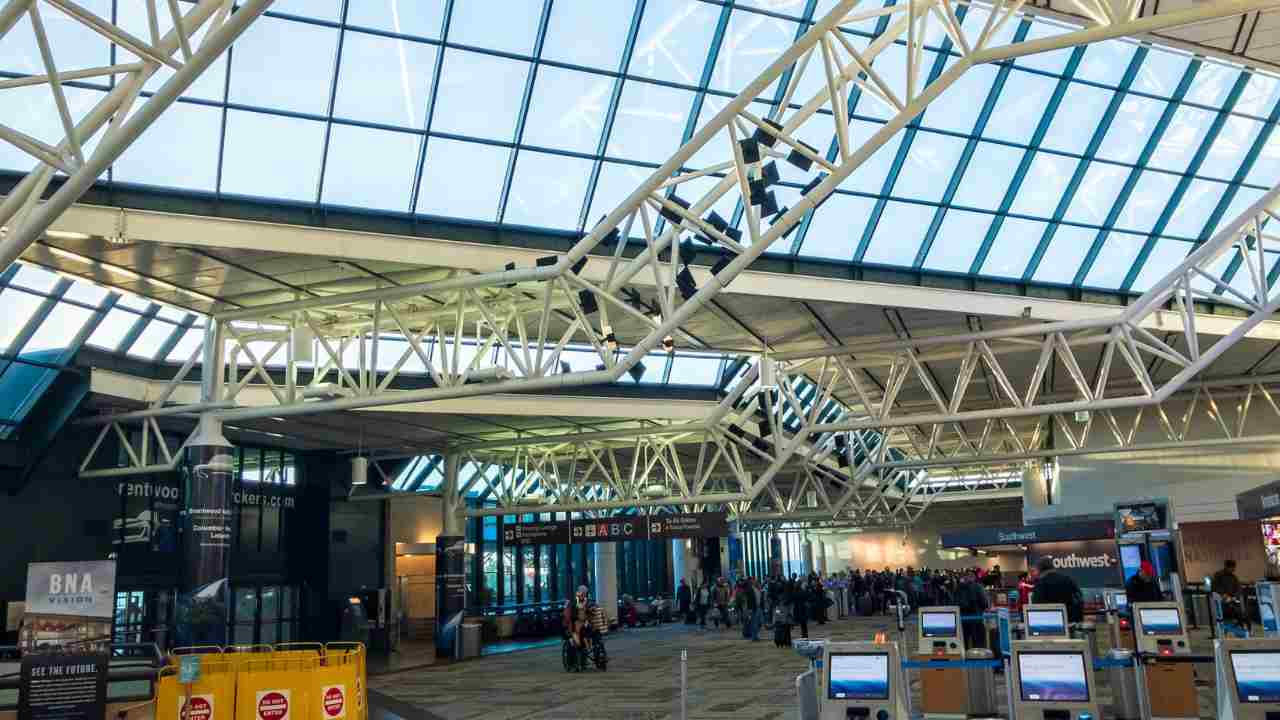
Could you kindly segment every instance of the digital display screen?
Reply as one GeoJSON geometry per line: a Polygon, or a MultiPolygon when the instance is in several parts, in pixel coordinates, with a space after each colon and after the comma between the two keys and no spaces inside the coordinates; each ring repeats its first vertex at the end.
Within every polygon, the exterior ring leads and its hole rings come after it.
{"type": "Polygon", "coordinates": [[[1022,700],[1026,702],[1089,702],[1090,697],[1083,653],[1018,653],[1019,682],[1022,700]]]}
{"type": "Polygon", "coordinates": [[[926,612],[921,614],[921,633],[923,637],[954,637],[957,633],[956,614],[951,612],[926,612]]]}
{"type": "Polygon", "coordinates": [[[1067,631],[1064,613],[1060,610],[1028,610],[1026,620],[1026,627],[1028,635],[1035,637],[1056,636],[1065,636],[1067,631]]]}
{"type": "Polygon", "coordinates": [[[1236,681],[1238,698],[1240,703],[1280,703],[1280,652],[1272,651],[1233,651],[1231,655],[1231,661],[1236,681]]]}
{"type": "Polygon", "coordinates": [[[877,653],[875,654],[833,654],[829,656],[830,663],[828,689],[828,698],[835,700],[889,700],[889,659],[887,654],[877,653]]]}
{"type": "Polygon", "coordinates": [[[1122,533],[1159,530],[1164,529],[1164,521],[1159,507],[1151,503],[1117,507],[1118,531],[1122,533]]]}
{"type": "Polygon", "coordinates": [[[1179,610],[1175,608],[1140,608],[1139,617],[1143,630],[1143,634],[1149,636],[1177,636],[1183,634],[1179,610]]]}
{"type": "Polygon", "coordinates": [[[1128,606],[1127,593],[1116,593],[1114,596],[1114,604],[1116,609],[1126,609],[1128,606]]]}
{"type": "Polygon", "coordinates": [[[1141,546],[1132,544],[1122,544],[1120,547],[1120,558],[1126,584],[1139,571],[1142,560],[1142,555],[1141,546]]]}

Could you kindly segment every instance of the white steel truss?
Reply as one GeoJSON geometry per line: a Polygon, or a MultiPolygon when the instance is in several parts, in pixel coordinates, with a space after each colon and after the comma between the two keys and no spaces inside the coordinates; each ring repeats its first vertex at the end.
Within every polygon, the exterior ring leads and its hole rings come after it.
{"type": "MultiPolygon", "coordinates": [[[[975,65],[1216,19],[1279,5],[1259,0],[1223,0],[1156,17],[1136,18],[1136,2],[1102,3],[1085,15],[1090,26],[1044,39],[997,44],[995,38],[1024,8],[1020,0],[984,4],[945,0],[918,0],[856,13],[857,0],[844,0],[778,58],[566,254],[520,268],[215,313],[203,356],[204,401],[180,411],[206,413],[225,421],[307,414],[508,392],[529,392],[606,383],[636,369],[650,351],[673,344],[682,326],[770,246],[787,235],[867,159],[975,65]],[[865,142],[855,145],[848,136],[848,96],[855,87],[890,108],[893,116],[865,142]],[[940,28],[961,56],[937,77],[926,77],[919,62],[929,33],[940,28]],[[779,207],[773,190],[779,162],[789,163],[812,177],[791,208],[779,207]],[[881,15],[891,18],[887,31],[860,50],[838,26],[881,15]],[[399,391],[390,386],[400,368],[414,355],[428,368],[434,387],[399,391]],[[408,341],[390,374],[376,372],[381,333],[397,332],[408,341]],[[314,334],[320,360],[307,381],[292,354],[296,333],[314,334]],[[838,150],[831,160],[798,138],[814,123],[831,123],[838,150]],[[719,249],[725,257],[706,275],[684,263],[693,241],[719,249]],[[253,381],[268,386],[279,405],[236,408],[236,395],[253,381]],[[770,118],[751,113],[752,100],[779,80],[785,84],[783,100],[770,118]],[[593,348],[600,361],[594,370],[566,367],[561,360],[568,345],[593,348]],[[807,72],[818,73],[822,87],[803,104],[791,102],[807,72]],[[707,148],[721,150],[728,159],[690,171],[690,160],[707,148]],[[267,359],[282,352],[289,356],[283,383],[266,373],[267,359]],[[962,27],[955,14],[960,7],[986,18],[976,33],[962,27]],[[619,349],[615,327],[640,328],[630,350],[619,349]],[[885,63],[904,62],[901,84],[886,82],[885,63]],[[354,345],[362,363],[354,375],[344,368],[343,355],[354,345]],[[605,263],[602,281],[587,280],[581,272],[587,263],[605,263]],[[743,212],[743,231],[731,226],[719,210],[743,212]],[[643,249],[628,258],[626,237],[641,240],[643,249]],[[497,353],[469,351],[464,336],[497,353]],[[643,289],[630,283],[643,273],[653,278],[643,289]],[[897,42],[907,49],[902,55],[884,52],[897,42]],[[240,376],[241,355],[253,366],[240,376]]],[[[882,343],[856,344],[775,356],[786,373],[806,373],[831,397],[845,382],[861,406],[835,420],[817,418],[818,402],[805,411],[785,384],[762,394],[766,414],[781,417],[786,407],[802,418],[798,431],[775,421],[762,426],[735,405],[753,388],[754,369],[699,431],[703,447],[749,446],[760,469],[726,474],[723,484],[675,485],[681,492],[648,501],[622,482],[626,472],[600,476],[608,489],[584,489],[578,475],[547,481],[554,504],[527,508],[528,512],[561,511],[586,504],[706,504],[709,487],[723,504],[764,502],[759,511],[801,512],[806,508],[779,496],[774,481],[783,471],[805,477],[815,514],[880,511],[928,501],[937,487],[885,464],[920,442],[888,429],[990,421],[997,430],[1016,417],[1153,404],[1169,397],[1280,305],[1280,298],[1265,284],[1266,224],[1277,210],[1274,190],[1123,312],[1095,319],[882,343]],[[965,369],[949,396],[925,380],[936,406],[923,411],[896,402],[905,380],[924,376],[920,364],[943,354],[960,358],[965,369]],[[1194,331],[1196,300],[1236,305],[1246,312],[1237,329],[1206,346],[1194,331]],[[1188,347],[1161,341],[1139,323],[1170,303],[1179,312],[1188,347]],[[1051,401],[1039,395],[1043,369],[1060,362],[1074,381],[1079,397],[1051,401]],[[979,369],[994,377],[1003,402],[974,411],[966,392],[979,369]],[[861,362],[885,362],[893,369],[884,393],[871,393],[854,372],[853,352],[861,362]],[[1241,257],[1250,286],[1225,286],[1215,279],[1216,262],[1227,253],[1241,257]],[[1073,353],[1083,345],[1104,347],[1106,369],[1096,381],[1086,380],[1073,353]],[[1010,352],[1039,352],[1036,372],[1027,378],[1014,378],[999,360],[1010,352]],[[1153,355],[1181,366],[1179,374],[1157,385],[1142,362],[1153,355]],[[1122,397],[1110,395],[1108,378],[1128,366],[1139,389],[1122,397]]],[[[506,486],[500,494],[511,513],[527,494],[506,486]]],[[[647,459],[664,457],[657,434],[647,444],[647,459]]],[[[925,447],[935,451],[942,431],[933,428],[925,447]]],[[[131,414],[132,421],[173,409],[157,408],[131,414]]]]}
{"type": "Polygon", "coordinates": [[[0,124],[0,139],[31,157],[36,165],[0,204],[0,225],[6,229],[0,236],[0,268],[7,267],[98,179],[123,152],[272,4],[273,0],[247,0],[237,5],[231,0],[198,0],[184,15],[176,0],[169,0],[165,7],[157,9],[157,0],[145,0],[149,34],[142,38],[71,0],[6,0],[0,8],[0,43],[9,35],[22,17],[28,18],[45,73],[0,81],[0,102],[5,102],[5,89],[47,85],[64,133],[61,141],[52,145],[8,125],[0,124]],[[58,51],[45,31],[45,19],[50,12],[71,18],[115,45],[132,60],[103,67],[69,68],[57,64],[58,51]],[[63,87],[66,82],[115,76],[115,86],[79,119],[74,118],[63,87]],[[174,71],[153,93],[143,88],[162,68],[174,71]],[[50,197],[41,200],[58,173],[65,176],[50,197]],[[160,13],[166,14],[173,29],[161,34],[160,13]]]}

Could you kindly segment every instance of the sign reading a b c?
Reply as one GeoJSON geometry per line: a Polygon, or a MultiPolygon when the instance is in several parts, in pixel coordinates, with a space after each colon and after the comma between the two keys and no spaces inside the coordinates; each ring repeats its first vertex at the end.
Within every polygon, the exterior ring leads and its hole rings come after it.
{"type": "Polygon", "coordinates": [[[321,690],[322,720],[342,720],[346,715],[346,696],[345,685],[333,685],[331,686],[323,686],[321,690]]]}
{"type": "Polygon", "coordinates": [[[290,690],[269,690],[258,692],[256,697],[257,701],[257,716],[259,720],[290,720],[290,690]]]}

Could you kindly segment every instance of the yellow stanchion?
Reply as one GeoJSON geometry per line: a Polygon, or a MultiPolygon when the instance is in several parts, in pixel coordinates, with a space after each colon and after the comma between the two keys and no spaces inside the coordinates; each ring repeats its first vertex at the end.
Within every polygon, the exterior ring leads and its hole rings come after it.
{"type": "Polygon", "coordinates": [[[265,653],[240,664],[236,685],[236,720],[302,720],[319,717],[314,707],[315,699],[314,677],[321,661],[320,657],[306,658],[281,658],[265,653]]]}
{"type": "Polygon", "coordinates": [[[176,668],[168,667],[161,669],[156,689],[156,720],[231,720],[235,718],[237,671],[235,664],[227,661],[219,654],[216,658],[203,658],[201,664],[200,677],[188,688],[179,681],[176,668]]]}

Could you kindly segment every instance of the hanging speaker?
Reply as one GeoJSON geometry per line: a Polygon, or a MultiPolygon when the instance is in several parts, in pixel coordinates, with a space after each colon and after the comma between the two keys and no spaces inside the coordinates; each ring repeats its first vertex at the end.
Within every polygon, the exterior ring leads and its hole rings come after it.
{"type": "Polygon", "coordinates": [[[778,387],[776,362],[771,358],[767,356],[762,356],[760,362],[760,379],[761,387],[765,389],[775,389],[778,387]]]}
{"type": "Polygon", "coordinates": [[[363,456],[356,456],[351,459],[351,486],[367,485],[368,475],[368,458],[363,456]]]}
{"type": "Polygon", "coordinates": [[[314,359],[315,336],[309,326],[303,325],[291,327],[290,338],[291,351],[295,362],[304,363],[312,363],[314,359]]]}

